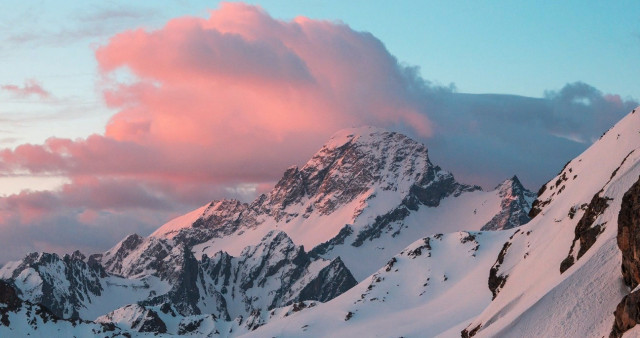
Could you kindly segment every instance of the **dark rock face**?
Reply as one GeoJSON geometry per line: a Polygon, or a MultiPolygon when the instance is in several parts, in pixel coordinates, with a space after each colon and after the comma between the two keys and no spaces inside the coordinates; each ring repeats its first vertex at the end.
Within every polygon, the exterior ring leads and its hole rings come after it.
{"type": "MultiPolygon", "coordinates": [[[[621,269],[624,282],[631,289],[635,289],[640,283],[640,260],[638,259],[640,251],[640,177],[623,196],[620,212],[618,216],[618,222],[617,243],[622,253],[622,264],[621,269]]],[[[640,291],[635,291],[624,297],[618,305],[614,313],[615,321],[609,337],[622,337],[623,333],[632,328],[640,322],[640,291]]]]}
{"type": "Polygon", "coordinates": [[[604,223],[594,225],[595,221],[606,209],[609,206],[608,201],[613,200],[610,198],[600,196],[601,192],[597,192],[593,197],[581,219],[578,222],[575,228],[575,236],[568,255],[561,263],[560,268],[560,272],[563,273],[569,268],[588,251],[595,242],[604,229],[606,222],[604,223]],[[576,242],[579,242],[580,248],[574,257],[574,251],[576,242]]]}
{"type": "Polygon", "coordinates": [[[174,287],[168,293],[140,303],[145,306],[154,306],[171,303],[181,315],[190,315],[203,313],[204,309],[222,319],[229,320],[238,316],[246,316],[255,311],[262,310],[269,310],[296,302],[308,300],[329,301],[357,284],[357,282],[341,260],[337,258],[330,262],[314,275],[309,272],[308,268],[314,261],[301,246],[295,246],[291,240],[284,232],[272,231],[257,245],[248,247],[236,258],[224,252],[218,252],[212,257],[203,256],[199,263],[188,249],[184,249],[181,272],[174,287]],[[232,309],[246,309],[240,312],[232,309]]]}
{"type": "Polygon", "coordinates": [[[238,229],[241,223],[242,216],[248,208],[248,204],[232,199],[216,201],[211,202],[205,210],[202,217],[198,218],[190,227],[182,229],[173,237],[174,243],[190,247],[207,241],[213,238],[220,238],[231,234],[238,229]]]}
{"type": "Polygon", "coordinates": [[[475,336],[478,331],[480,330],[481,326],[482,325],[479,325],[474,328],[469,330],[468,329],[464,329],[461,333],[461,337],[464,338],[469,338],[475,336]]]}
{"type": "Polygon", "coordinates": [[[618,227],[617,242],[622,254],[622,274],[626,285],[633,289],[640,283],[640,262],[637,257],[640,257],[640,178],[623,197],[621,208],[618,218],[618,227]]]}
{"type": "Polygon", "coordinates": [[[614,313],[615,320],[610,336],[612,338],[617,338],[622,337],[625,332],[634,327],[640,322],[640,292],[637,291],[623,297],[625,298],[618,304],[614,313]]]}
{"type": "Polygon", "coordinates": [[[166,239],[153,237],[143,238],[140,240],[138,235],[135,234],[128,237],[117,245],[111,250],[103,254],[93,255],[90,258],[102,265],[107,272],[113,275],[120,276],[127,278],[137,278],[143,275],[155,275],[163,280],[167,280],[173,283],[178,278],[180,273],[177,269],[182,265],[182,258],[181,245],[173,245],[166,239]]]}
{"type": "Polygon", "coordinates": [[[199,273],[199,263],[188,248],[182,247],[182,255],[181,266],[178,270],[179,274],[172,289],[168,293],[140,303],[142,305],[157,305],[169,303],[174,305],[178,312],[184,316],[200,314],[200,310],[197,305],[200,297],[197,281],[199,273]]]}
{"type": "Polygon", "coordinates": [[[496,298],[500,290],[504,285],[507,281],[508,275],[503,275],[499,273],[499,269],[503,262],[508,250],[511,245],[511,242],[505,242],[500,252],[496,261],[492,267],[491,266],[488,282],[488,286],[493,295],[492,299],[496,298]]]}
{"type": "MultiPolygon", "coordinates": [[[[566,186],[566,182],[568,181],[572,174],[572,168],[570,167],[571,161],[568,161],[557,176],[559,178],[554,182],[552,180],[544,184],[539,190],[537,194],[537,199],[533,202],[530,210],[528,215],[530,219],[532,219],[541,212],[544,207],[550,203],[555,195],[560,195],[566,186]],[[542,199],[542,195],[547,191],[552,191],[555,187],[556,191],[550,196],[545,199],[542,199]]],[[[573,178],[574,179],[578,176],[574,175],[573,178]]]]}
{"type": "Polygon", "coordinates": [[[329,265],[322,269],[316,278],[306,285],[300,292],[298,297],[298,301],[314,300],[322,302],[325,302],[330,300],[345,292],[357,284],[357,282],[340,258],[340,256],[332,261],[329,265]]]}
{"type": "MultiPolygon", "coordinates": [[[[462,184],[456,182],[452,174],[442,171],[438,166],[428,168],[426,175],[418,183],[411,186],[409,195],[405,197],[400,205],[396,208],[382,215],[376,217],[373,223],[367,226],[359,232],[351,245],[355,247],[362,246],[366,240],[370,241],[379,237],[383,234],[392,230],[392,225],[403,220],[422,205],[429,207],[437,207],[442,199],[452,195],[457,197],[464,192],[469,192],[482,189],[478,186],[470,186],[462,184]]],[[[394,237],[400,233],[401,229],[397,229],[392,234],[394,237]]]]}
{"type": "Polygon", "coordinates": [[[22,272],[36,275],[42,282],[39,286],[39,292],[26,294],[27,290],[18,290],[19,295],[33,303],[38,303],[52,311],[59,318],[79,318],[78,310],[82,307],[85,301],[101,295],[103,290],[102,277],[105,273],[101,266],[90,265],[83,260],[85,256],[76,251],[72,256],[66,255],[61,259],[57,254],[39,253],[32,253],[25,257],[7,280],[12,283],[22,272]]]}
{"type": "Polygon", "coordinates": [[[328,241],[320,244],[313,248],[309,253],[310,257],[317,258],[331,250],[336,246],[341,245],[345,243],[345,239],[350,236],[354,232],[350,225],[347,224],[341,229],[337,235],[328,241]]]}
{"type": "Polygon", "coordinates": [[[8,283],[4,281],[0,280],[0,304],[4,304],[8,310],[15,310],[21,305],[22,301],[18,296],[16,291],[13,286],[8,283]]]}
{"type": "Polygon", "coordinates": [[[533,200],[534,194],[528,190],[524,188],[517,177],[513,176],[511,179],[507,180],[497,187],[499,190],[499,195],[502,199],[501,204],[501,211],[496,215],[486,224],[481,229],[482,231],[491,230],[500,230],[511,229],[520,226],[529,222],[530,218],[528,214],[531,207],[530,200],[533,200]]]}
{"type": "MultiPolygon", "coordinates": [[[[76,327],[97,336],[106,337],[120,337],[128,335],[114,325],[110,324],[95,323],[78,319],[63,319],[57,316],[46,307],[23,300],[18,297],[19,291],[12,285],[6,281],[0,280],[0,326],[11,327],[12,318],[20,317],[20,322],[26,322],[28,327],[21,327],[16,330],[16,335],[29,336],[33,333],[38,336],[50,336],[56,334],[51,332],[45,332],[42,324],[52,323],[57,324],[64,324],[68,327],[76,327]]],[[[84,257],[75,256],[79,259],[84,257]]]]}
{"type": "Polygon", "coordinates": [[[138,332],[166,333],[167,329],[166,324],[161,320],[156,312],[152,310],[148,310],[145,314],[145,316],[138,321],[133,323],[132,327],[138,328],[138,332]]]}

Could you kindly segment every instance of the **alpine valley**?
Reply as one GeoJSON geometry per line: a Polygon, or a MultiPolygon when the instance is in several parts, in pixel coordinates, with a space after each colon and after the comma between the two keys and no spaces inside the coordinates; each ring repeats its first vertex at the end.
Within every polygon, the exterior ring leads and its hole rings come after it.
{"type": "Polygon", "coordinates": [[[515,175],[489,191],[456,181],[453,175],[430,161],[426,146],[401,134],[370,127],[343,130],[335,134],[303,167],[289,167],[272,191],[247,204],[236,200],[216,200],[161,226],[147,238],[133,233],[104,253],[86,255],[77,251],[70,255],[35,253],[0,267],[0,336],[63,337],[169,336],[228,337],[320,336],[489,337],[601,337],[640,336],[640,258],[640,113],[632,111],[534,194],[523,187],[515,175]]]}

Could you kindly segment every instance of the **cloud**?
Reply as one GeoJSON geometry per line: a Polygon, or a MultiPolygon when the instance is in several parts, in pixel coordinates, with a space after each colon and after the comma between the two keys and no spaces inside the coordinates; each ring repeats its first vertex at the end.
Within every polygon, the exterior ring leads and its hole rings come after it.
{"type": "Polygon", "coordinates": [[[616,95],[604,94],[592,86],[579,82],[567,84],[559,90],[547,91],[542,99],[508,95],[479,95],[451,93],[428,99],[433,103],[429,116],[438,127],[433,137],[425,140],[434,161],[454,172],[458,178],[490,188],[505,178],[517,174],[528,187],[535,190],[554,175],[568,161],[581,153],[604,132],[639,104],[634,99],[623,99],[616,95]]]}
{"type": "Polygon", "coordinates": [[[42,99],[46,99],[51,97],[51,93],[44,89],[40,83],[34,79],[26,80],[22,87],[18,85],[13,84],[9,84],[1,85],[0,89],[11,94],[15,98],[26,98],[34,96],[42,99]]]}
{"type": "MultiPolygon", "coordinates": [[[[118,33],[96,51],[105,103],[116,111],[102,133],[75,140],[52,137],[40,145],[24,144],[11,149],[0,149],[0,175],[32,175],[64,177],[69,181],[55,191],[27,191],[0,199],[0,229],[24,242],[0,243],[11,249],[0,250],[0,261],[23,254],[28,249],[70,250],[82,246],[94,251],[104,250],[130,232],[148,233],[167,219],[218,198],[237,198],[247,201],[268,190],[288,166],[305,162],[336,130],[351,126],[374,125],[406,133],[427,144],[432,160],[467,182],[490,186],[516,173],[530,186],[540,185],[636,103],[613,95],[606,95],[583,83],[570,84],[539,99],[505,95],[473,95],[456,93],[452,87],[435,86],[419,76],[419,69],[400,64],[372,34],[355,31],[345,24],[299,17],[289,21],[275,20],[258,7],[225,2],[207,18],[185,17],[169,21],[164,27],[151,31],[139,29],[118,33]]],[[[112,14],[105,13],[84,18],[90,22],[112,14]]]]}
{"type": "Polygon", "coordinates": [[[158,15],[158,10],[151,8],[138,8],[115,4],[110,7],[103,7],[81,12],[76,15],[76,19],[81,22],[94,23],[104,23],[110,21],[135,20],[145,20],[158,15]]]}
{"type": "Polygon", "coordinates": [[[139,5],[103,4],[99,6],[78,3],[72,6],[72,14],[62,18],[63,22],[55,24],[60,18],[56,16],[57,10],[53,8],[49,8],[46,2],[39,6],[28,7],[22,12],[14,13],[11,17],[6,26],[12,28],[0,34],[0,39],[3,43],[2,49],[7,51],[11,48],[19,48],[33,45],[58,47],[65,45],[76,43],[80,40],[105,37],[132,26],[157,21],[160,16],[158,9],[137,7],[139,5]],[[61,27],[56,29],[51,27],[61,27]]]}
{"type": "Polygon", "coordinates": [[[414,88],[426,88],[426,84],[415,74],[417,70],[401,66],[380,41],[369,34],[353,31],[346,25],[300,18],[287,22],[275,20],[259,8],[238,4],[224,4],[221,9],[212,12],[210,19],[184,18],[172,20],[162,29],[150,32],[138,30],[118,34],[95,53],[107,81],[125,67],[136,77],[132,83],[113,82],[105,92],[105,99],[110,108],[120,110],[109,122],[103,134],[76,141],[52,138],[40,146],[25,145],[1,153],[5,170],[24,170],[40,174],[50,172],[67,175],[104,175],[108,177],[134,177],[157,182],[258,182],[273,181],[284,167],[310,155],[335,131],[344,127],[372,124],[390,127],[405,126],[417,135],[428,136],[431,132],[431,125],[423,110],[418,92],[414,88]]]}
{"type": "MultiPolygon", "coordinates": [[[[117,34],[95,52],[103,78],[105,103],[117,112],[109,121],[103,133],[76,140],[51,138],[41,145],[24,144],[11,149],[0,150],[0,174],[50,175],[66,177],[71,181],[57,191],[39,192],[28,191],[0,199],[0,227],[19,224],[26,229],[36,227],[58,229],[57,222],[71,218],[77,227],[111,226],[106,215],[117,215],[135,227],[116,226],[121,237],[130,232],[148,229],[150,221],[140,216],[152,213],[167,217],[205,203],[213,198],[234,197],[249,200],[270,187],[286,167],[306,160],[337,130],[347,127],[372,124],[392,128],[406,128],[416,135],[426,137],[432,134],[432,125],[423,110],[421,94],[433,88],[418,76],[416,69],[401,65],[372,34],[354,31],[345,24],[299,18],[287,22],[274,19],[258,7],[226,3],[205,18],[186,17],[172,20],[155,32],[138,29],[117,34]],[[122,71],[129,74],[123,82],[122,71]]],[[[88,15],[85,20],[100,20],[112,15],[106,12],[99,15],[88,15]]]]}

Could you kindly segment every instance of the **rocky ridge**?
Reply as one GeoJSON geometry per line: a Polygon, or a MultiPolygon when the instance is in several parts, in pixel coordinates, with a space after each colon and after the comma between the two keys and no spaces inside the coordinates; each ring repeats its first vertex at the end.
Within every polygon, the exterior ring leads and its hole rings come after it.
{"type": "MultiPolygon", "coordinates": [[[[0,278],[16,284],[19,296],[51,309],[61,318],[99,319],[99,323],[113,323],[127,331],[178,334],[193,332],[216,332],[203,328],[212,326],[224,330],[254,330],[282,313],[302,311],[320,302],[327,302],[350,289],[379,266],[418,237],[432,232],[418,221],[441,207],[441,203],[476,203],[481,208],[490,201],[500,208],[469,212],[478,229],[490,220],[495,228],[509,228],[525,221],[527,192],[515,178],[503,183],[496,194],[482,192],[481,188],[457,183],[452,174],[431,163],[425,146],[403,135],[366,127],[338,132],[303,168],[289,167],[271,192],[248,204],[233,200],[214,201],[161,227],[149,237],[131,234],[107,252],[86,257],[79,253],[61,258],[56,255],[33,254],[21,261],[8,264],[0,270],[0,278]],[[130,298],[116,299],[112,295],[126,292],[130,298]],[[301,244],[313,248],[308,253],[301,244]],[[359,265],[367,257],[368,265],[359,265]]],[[[456,218],[443,224],[470,224],[456,218]]]]}

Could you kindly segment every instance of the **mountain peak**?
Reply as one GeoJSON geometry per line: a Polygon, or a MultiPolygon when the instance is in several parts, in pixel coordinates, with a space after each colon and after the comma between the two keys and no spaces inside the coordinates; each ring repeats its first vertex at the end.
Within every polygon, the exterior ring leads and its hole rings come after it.
{"type": "Polygon", "coordinates": [[[505,180],[501,183],[494,188],[498,190],[501,189],[509,188],[514,189],[522,189],[524,188],[521,182],[517,176],[518,175],[513,175],[512,177],[505,180]]]}
{"type": "Polygon", "coordinates": [[[494,189],[498,191],[498,195],[501,199],[501,211],[492,218],[488,223],[483,226],[481,230],[490,230],[511,229],[526,223],[530,220],[528,213],[535,198],[535,194],[523,187],[523,186],[518,178],[516,175],[504,181],[494,189]]]}
{"type": "Polygon", "coordinates": [[[355,141],[361,143],[366,143],[378,135],[396,133],[388,131],[382,128],[371,126],[363,126],[359,127],[347,128],[338,131],[331,136],[329,141],[323,146],[329,148],[334,148],[339,147],[351,142],[355,141]]]}

